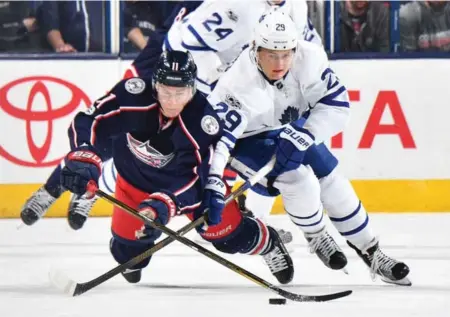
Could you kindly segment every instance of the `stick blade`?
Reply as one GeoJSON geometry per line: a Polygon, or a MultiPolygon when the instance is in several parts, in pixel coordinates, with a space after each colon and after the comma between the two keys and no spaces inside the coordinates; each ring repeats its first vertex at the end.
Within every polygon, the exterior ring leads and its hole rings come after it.
{"type": "Polygon", "coordinates": [[[64,293],[70,296],[75,296],[75,292],[77,285],[77,283],[69,278],[68,276],[61,271],[56,269],[51,269],[49,272],[49,277],[51,284],[64,293]]]}

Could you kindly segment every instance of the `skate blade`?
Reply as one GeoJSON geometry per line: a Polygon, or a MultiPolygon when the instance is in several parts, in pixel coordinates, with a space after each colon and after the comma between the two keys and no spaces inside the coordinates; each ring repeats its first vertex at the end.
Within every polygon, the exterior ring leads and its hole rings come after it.
{"type": "Polygon", "coordinates": [[[22,230],[25,226],[26,228],[26,224],[24,222],[20,222],[16,227],[16,230],[22,230]]]}
{"type": "Polygon", "coordinates": [[[341,271],[347,275],[349,275],[349,272],[346,267],[342,268],[341,271]]]}
{"type": "Polygon", "coordinates": [[[386,283],[391,284],[402,286],[412,286],[412,282],[410,281],[408,277],[402,278],[404,279],[396,280],[392,280],[385,277],[381,277],[381,280],[386,283]]]}

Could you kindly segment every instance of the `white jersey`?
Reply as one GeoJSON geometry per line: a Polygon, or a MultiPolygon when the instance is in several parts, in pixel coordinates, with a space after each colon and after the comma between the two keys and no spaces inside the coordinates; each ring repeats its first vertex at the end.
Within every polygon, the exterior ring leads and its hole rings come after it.
{"type": "MultiPolygon", "coordinates": [[[[224,71],[229,67],[251,40],[254,29],[263,13],[272,7],[268,1],[264,0],[253,1],[233,0],[205,0],[198,8],[181,20],[174,23],[168,33],[164,43],[165,49],[190,51],[198,67],[198,87],[202,92],[209,93],[213,85],[224,71]]],[[[289,1],[285,1],[279,6],[279,10],[286,11],[293,19],[297,26],[302,38],[320,45],[322,44],[320,37],[308,20],[307,13],[307,5],[305,1],[289,1]]]]}
{"type": "Polygon", "coordinates": [[[343,131],[349,117],[349,102],[347,90],[339,81],[330,68],[327,56],[321,47],[305,41],[299,41],[292,67],[284,79],[279,80],[273,85],[267,81],[257,67],[253,50],[246,48],[228,71],[222,75],[215,88],[208,98],[210,102],[225,122],[226,130],[217,147],[212,162],[211,173],[221,175],[229,158],[229,154],[237,139],[267,131],[278,129],[285,125],[297,120],[303,115],[307,116],[304,126],[315,138],[316,145],[343,131]]]}

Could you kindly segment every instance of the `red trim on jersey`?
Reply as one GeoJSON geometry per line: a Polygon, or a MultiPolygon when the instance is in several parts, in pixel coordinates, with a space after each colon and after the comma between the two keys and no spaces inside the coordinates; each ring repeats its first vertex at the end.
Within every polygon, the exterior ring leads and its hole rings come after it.
{"type": "Polygon", "coordinates": [[[71,127],[73,134],[73,139],[75,148],[76,147],[78,147],[77,138],[77,134],[74,124],[75,126],[75,120],[72,120],[71,127]]]}
{"type": "Polygon", "coordinates": [[[196,183],[199,178],[198,174],[197,173],[197,167],[194,167],[193,169],[193,173],[195,174],[194,178],[187,184],[178,190],[174,192],[174,195],[177,196],[183,193],[189,189],[196,183]]]}
{"type": "MultiPolygon", "coordinates": [[[[199,151],[200,147],[196,141],[187,129],[185,125],[181,116],[179,114],[178,119],[181,127],[184,133],[193,145],[195,149],[195,154],[197,159],[198,165],[199,166],[200,166],[202,161],[201,156],[199,151]]],[[[197,167],[196,165],[193,169],[193,173],[195,174],[194,178],[186,185],[177,191],[173,193],[177,196],[186,191],[190,188],[196,183],[199,178],[198,174],[197,173],[197,167]]]]}
{"type": "Polygon", "coordinates": [[[174,120],[173,119],[169,119],[165,124],[164,122],[163,115],[161,111],[161,108],[159,108],[159,130],[162,131],[166,129],[171,126],[174,120]]]}
{"type": "Polygon", "coordinates": [[[180,211],[183,212],[196,209],[197,208],[201,205],[201,202],[199,202],[197,203],[192,205],[186,206],[181,208],[180,211]]]}
{"type": "Polygon", "coordinates": [[[139,77],[139,75],[136,69],[133,64],[125,71],[123,78],[123,79],[127,79],[135,77],[139,77]]]}
{"type": "Polygon", "coordinates": [[[120,113],[124,111],[147,111],[152,109],[157,106],[157,103],[155,103],[145,107],[121,107],[118,109],[109,112],[105,114],[101,114],[96,116],[91,126],[91,133],[90,144],[94,144],[96,136],[95,131],[96,126],[100,120],[113,116],[120,113]]]}
{"type": "Polygon", "coordinates": [[[101,99],[101,101],[96,104],[98,105],[95,105],[96,110],[99,110],[105,103],[110,101],[116,98],[116,95],[112,94],[108,95],[110,96],[103,98],[105,99],[101,99]]]}
{"type": "Polygon", "coordinates": [[[180,114],[178,117],[180,124],[181,127],[183,131],[190,141],[194,146],[196,150],[195,153],[197,157],[198,165],[200,165],[202,161],[201,156],[199,150],[200,148],[198,144],[187,129],[181,116],[180,114]]]}

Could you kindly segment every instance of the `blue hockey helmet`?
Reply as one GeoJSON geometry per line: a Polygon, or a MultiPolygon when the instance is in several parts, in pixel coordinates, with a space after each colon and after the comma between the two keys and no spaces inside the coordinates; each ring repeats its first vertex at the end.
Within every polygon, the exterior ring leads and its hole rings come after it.
{"type": "Polygon", "coordinates": [[[156,83],[158,83],[169,86],[180,87],[193,87],[195,90],[195,83],[197,75],[197,67],[192,56],[189,52],[178,51],[172,50],[174,51],[164,51],[161,55],[155,67],[152,80],[153,88],[154,90],[156,83]]]}

